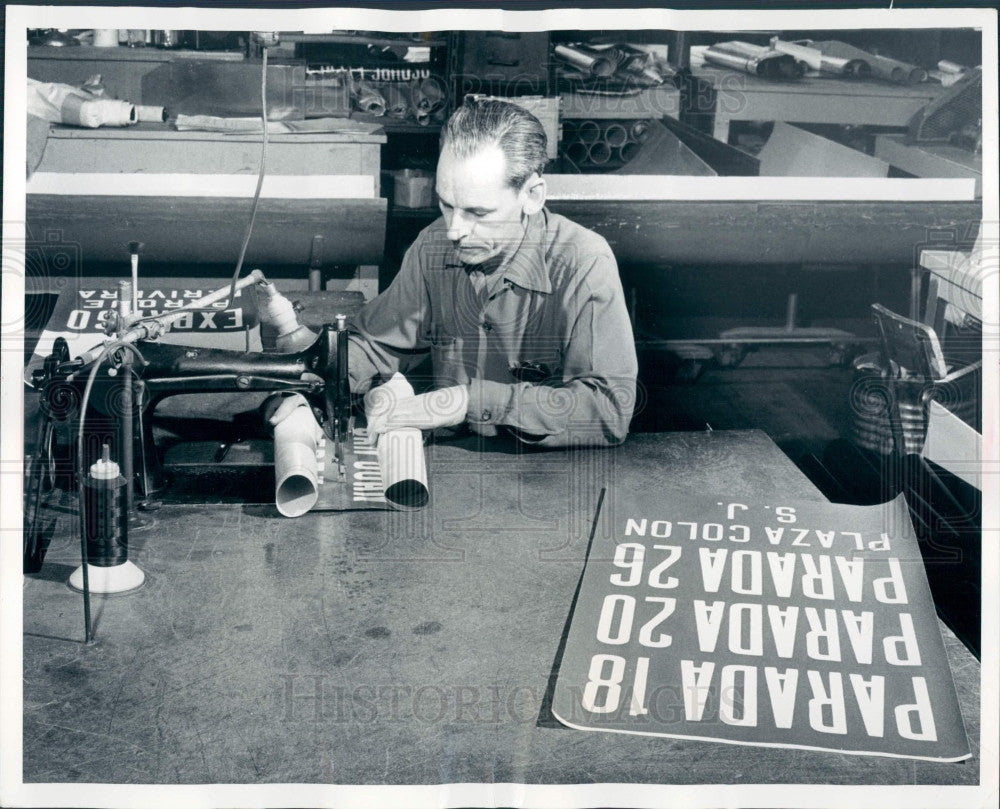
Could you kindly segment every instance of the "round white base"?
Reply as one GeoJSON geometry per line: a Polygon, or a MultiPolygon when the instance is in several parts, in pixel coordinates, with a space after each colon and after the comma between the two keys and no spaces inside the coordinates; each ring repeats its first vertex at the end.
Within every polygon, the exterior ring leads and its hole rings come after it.
{"type": "MultiPolygon", "coordinates": [[[[120,593],[135,589],[143,583],[146,577],[143,571],[130,561],[126,561],[122,564],[110,567],[100,567],[88,564],[87,569],[89,590],[93,593],[120,593]]],[[[71,575],[69,579],[69,586],[78,591],[83,592],[83,567],[79,566],[71,575]]]]}

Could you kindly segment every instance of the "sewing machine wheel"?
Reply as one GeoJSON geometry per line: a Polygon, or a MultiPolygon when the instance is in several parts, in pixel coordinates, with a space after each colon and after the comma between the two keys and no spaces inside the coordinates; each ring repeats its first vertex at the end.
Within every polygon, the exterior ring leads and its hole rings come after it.
{"type": "Polygon", "coordinates": [[[55,431],[53,422],[50,418],[43,416],[40,421],[35,447],[34,455],[27,457],[25,465],[25,492],[23,538],[23,569],[25,573],[38,572],[41,568],[45,550],[45,542],[39,522],[39,512],[41,504],[47,494],[55,488],[56,476],[56,466],[54,457],[55,445],[55,431]]]}
{"type": "Polygon", "coordinates": [[[65,338],[60,336],[56,338],[53,343],[53,348],[52,355],[57,363],[61,363],[68,362],[71,358],[68,343],[65,338]]]}
{"type": "MultiPolygon", "coordinates": [[[[46,545],[43,528],[39,523],[39,513],[43,500],[57,487],[59,461],[56,456],[58,449],[56,421],[64,419],[73,412],[76,395],[69,386],[62,386],[54,392],[46,384],[41,393],[37,430],[32,454],[26,457],[24,471],[23,570],[27,573],[40,571],[46,545]]],[[[67,341],[59,336],[54,342],[51,354],[44,361],[44,378],[50,379],[56,367],[69,361],[71,357],[67,341]]]]}

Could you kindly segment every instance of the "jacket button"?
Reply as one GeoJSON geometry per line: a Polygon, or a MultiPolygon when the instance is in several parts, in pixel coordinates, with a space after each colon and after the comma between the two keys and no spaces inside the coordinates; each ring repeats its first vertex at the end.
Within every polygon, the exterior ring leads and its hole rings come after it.
{"type": "Polygon", "coordinates": [[[488,422],[492,417],[492,412],[488,409],[482,411],[481,416],[481,420],[484,422],[488,422]]]}

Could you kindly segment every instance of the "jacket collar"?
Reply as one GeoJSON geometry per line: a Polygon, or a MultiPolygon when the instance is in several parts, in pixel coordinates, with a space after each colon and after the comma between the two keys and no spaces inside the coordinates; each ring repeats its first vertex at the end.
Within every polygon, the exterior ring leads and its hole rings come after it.
{"type": "Polygon", "coordinates": [[[550,293],[552,289],[546,258],[548,237],[547,230],[548,211],[543,210],[529,217],[522,241],[502,270],[504,279],[523,288],[543,293],[550,293]]]}
{"type": "MultiPolygon", "coordinates": [[[[546,259],[549,236],[548,231],[548,210],[544,209],[529,218],[520,243],[511,256],[496,270],[504,280],[528,290],[549,294],[552,290],[548,265],[546,259]]],[[[478,267],[463,264],[452,249],[451,260],[445,262],[445,267],[459,269],[467,272],[478,267]]]]}

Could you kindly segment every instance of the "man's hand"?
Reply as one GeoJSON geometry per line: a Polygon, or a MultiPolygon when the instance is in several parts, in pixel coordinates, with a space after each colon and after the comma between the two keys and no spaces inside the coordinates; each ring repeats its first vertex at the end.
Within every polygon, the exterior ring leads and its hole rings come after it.
{"type": "Polygon", "coordinates": [[[266,404],[265,414],[268,422],[273,428],[283,421],[302,405],[308,405],[307,400],[300,394],[294,393],[274,394],[266,404]]]}
{"type": "Polygon", "coordinates": [[[399,396],[388,384],[374,389],[364,396],[369,435],[373,438],[377,435],[394,429],[409,428],[428,430],[459,425],[464,421],[467,413],[469,395],[467,386],[461,385],[444,388],[420,395],[399,396]]]}

